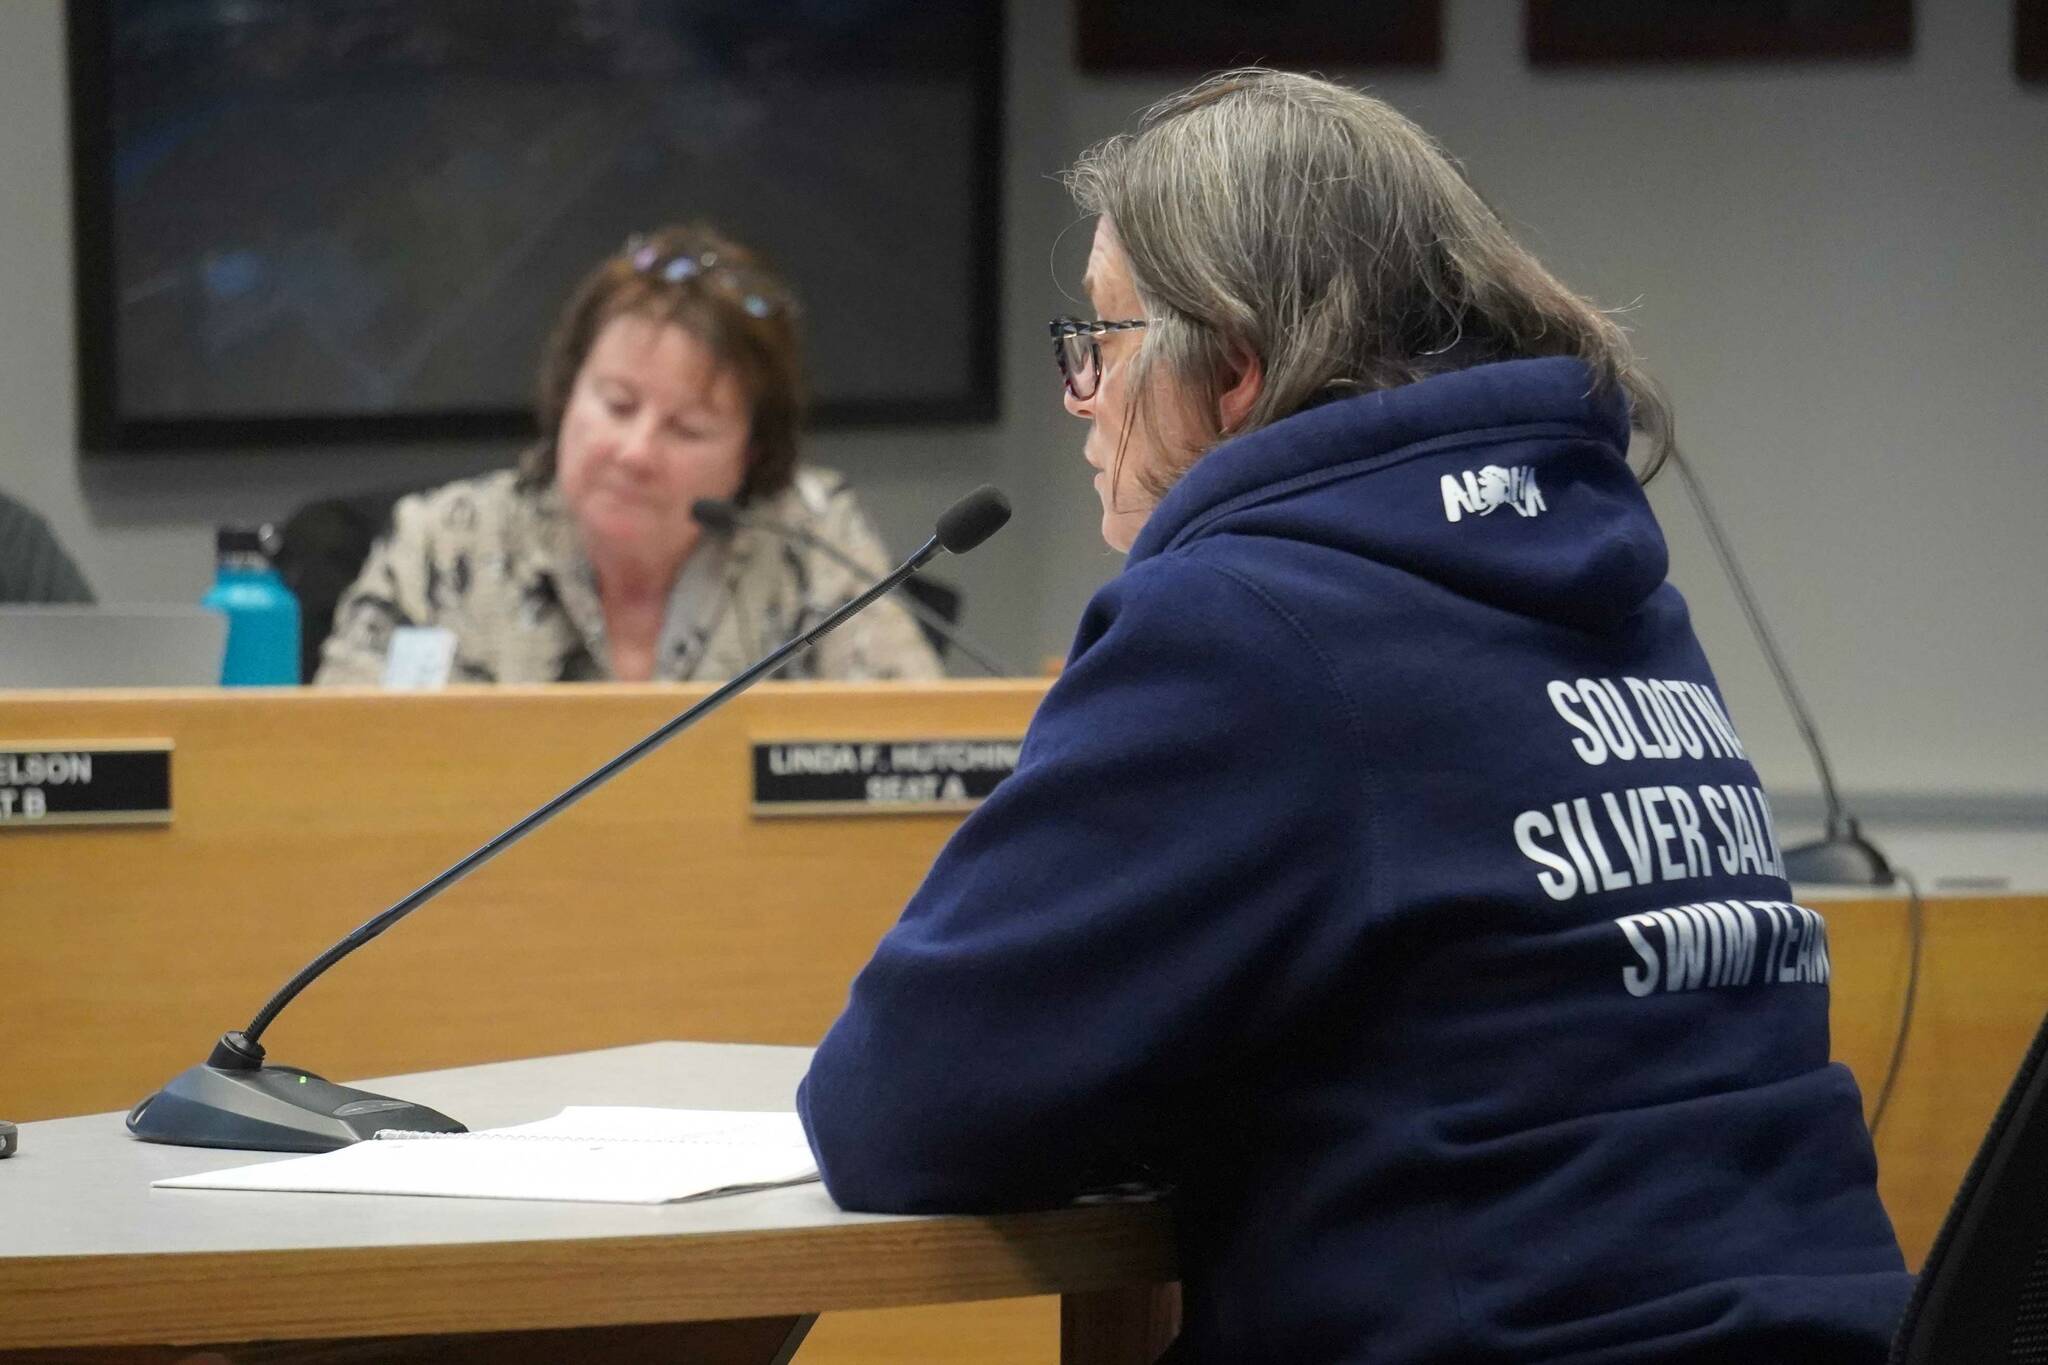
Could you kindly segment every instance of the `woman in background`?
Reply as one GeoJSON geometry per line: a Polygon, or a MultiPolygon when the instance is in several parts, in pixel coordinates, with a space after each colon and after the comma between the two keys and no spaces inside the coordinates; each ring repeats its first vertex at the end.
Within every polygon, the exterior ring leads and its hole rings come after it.
{"type": "Polygon", "coordinates": [[[1790,899],[1762,795],[1667,571],[1666,545],[1626,458],[1633,423],[1657,463],[1669,417],[1618,328],[1519,246],[1427,136],[1379,100],[1312,78],[1253,70],[1216,78],[1153,109],[1142,131],[1085,156],[1070,183],[1098,226],[1085,285],[1098,317],[1053,324],[1068,409],[1083,420],[1107,540],[1129,559],[1086,610],[1067,666],[1033,719],[1017,769],[961,827],[855,984],[797,1096],[829,1192],[847,1208],[884,1211],[989,1211],[1054,1205],[1104,1183],[1149,1179],[1171,1186],[1186,1318],[1175,1360],[1400,1365],[1878,1365],[1911,1284],[1883,1207],[1855,1080],[1829,1058],[1826,926],[1790,899]]]}
{"type": "MultiPolygon", "coordinates": [[[[394,628],[435,626],[454,635],[454,682],[724,680],[869,586],[832,559],[761,530],[709,533],[690,512],[699,499],[734,500],[765,519],[797,527],[881,570],[888,558],[840,477],[798,464],[803,399],[792,296],[748,249],[698,226],[636,238],[584,280],[560,318],[541,367],[539,415],[543,439],[511,470],[451,484],[398,502],[391,526],[338,606],[316,682],[373,685],[382,679],[394,628]]],[[[902,606],[886,598],[827,636],[781,674],[852,680],[939,677],[938,658],[902,606]]]]}

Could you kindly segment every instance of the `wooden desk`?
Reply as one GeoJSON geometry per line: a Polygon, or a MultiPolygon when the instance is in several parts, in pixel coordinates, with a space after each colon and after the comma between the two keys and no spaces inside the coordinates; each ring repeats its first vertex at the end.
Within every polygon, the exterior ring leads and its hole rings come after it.
{"type": "MultiPolygon", "coordinates": [[[[774,1361],[819,1311],[1055,1294],[1067,1295],[1068,1362],[1148,1361],[1157,1342],[1139,1342],[1129,1324],[1174,1271],[1165,1209],[1153,1204],[1116,1204],[993,1218],[898,1218],[840,1212],[817,1184],[662,1207],[150,1189],[149,1180],[275,1157],[141,1144],[125,1136],[119,1113],[24,1124],[19,1155],[0,1164],[0,1361],[50,1357],[30,1353],[127,1346],[421,1337],[422,1359],[460,1346],[443,1335],[578,1330],[579,1335],[492,1339],[491,1345],[584,1360],[609,1343],[636,1359],[654,1338],[629,1324],[723,1324],[664,1336],[691,1359],[774,1361]]],[[[430,1104],[479,1127],[541,1118],[567,1103],[645,1103],[705,1107],[784,1109],[809,1056],[805,1049],[662,1043],[377,1080],[370,1087],[430,1104]]],[[[974,1344],[958,1341],[950,1358],[974,1358],[974,1344]]]]}
{"type": "MultiPolygon", "coordinates": [[[[1913,1022],[1889,1108],[1876,1135],[1880,1191],[1911,1267],[1921,1265],[2048,1006],[2048,895],[1939,895],[1926,899],[1921,970],[1913,1022]]],[[[1855,1073],[1868,1107],[1876,1102],[1897,1032],[1911,958],[1903,892],[1865,899],[1807,899],[1827,920],[1830,942],[1833,1052],[1855,1073]]]]}

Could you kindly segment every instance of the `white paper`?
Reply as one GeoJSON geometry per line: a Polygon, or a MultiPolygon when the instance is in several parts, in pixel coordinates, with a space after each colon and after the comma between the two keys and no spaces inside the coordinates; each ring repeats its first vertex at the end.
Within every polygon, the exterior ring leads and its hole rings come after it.
{"type": "Polygon", "coordinates": [[[382,684],[384,688],[394,690],[437,690],[445,687],[450,677],[457,641],[454,632],[440,627],[394,627],[390,636],[382,684]]]}
{"type": "Polygon", "coordinates": [[[819,1173],[795,1113],[572,1106],[543,1121],[471,1134],[381,1137],[327,1153],[156,1181],[155,1187],[376,1194],[656,1204],[814,1180],[819,1173]]]}

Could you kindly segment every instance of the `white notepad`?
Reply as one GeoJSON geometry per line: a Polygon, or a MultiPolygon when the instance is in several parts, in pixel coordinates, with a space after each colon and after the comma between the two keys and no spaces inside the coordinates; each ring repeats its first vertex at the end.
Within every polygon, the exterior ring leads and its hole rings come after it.
{"type": "Polygon", "coordinates": [[[816,1180],[819,1174],[797,1115],[790,1112],[716,1111],[623,1107],[572,1106],[543,1121],[467,1134],[380,1133],[375,1139],[321,1154],[155,1181],[155,1187],[403,1195],[658,1204],[816,1180]]]}

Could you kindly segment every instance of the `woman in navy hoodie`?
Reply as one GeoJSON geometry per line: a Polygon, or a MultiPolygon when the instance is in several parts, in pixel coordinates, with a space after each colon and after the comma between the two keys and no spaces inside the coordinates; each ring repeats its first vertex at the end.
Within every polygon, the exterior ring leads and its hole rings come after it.
{"type": "Polygon", "coordinates": [[[1141,131],[1093,149],[1068,179],[1097,226],[1086,285],[1098,319],[1053,324],[1070,412],[1084,419],[1106,537],[1129,561],[1088,606],[1066,668],[1033,722],[1016,772],[964,823],[856,983],[798,1095],[828,1189],[847,1208],[988,1212],[1057,1204],[1101,1183],[1147,1177],[1172,1185],[1186,1313],[1177,1361],[1877,1363],[1909,1291],[1852,1077],[1829,1059],[1826,924],[1791,898],[1765,798],[1667,572],[1665,544],[1627,459],[1633,427],[1645,476],[1669,443],[1669,414],[1615,325],[1519,247],[1429,137],[1381,102],[1320,80],[1255,69],[1215,78],[1152,109],[1141,131]]]}

